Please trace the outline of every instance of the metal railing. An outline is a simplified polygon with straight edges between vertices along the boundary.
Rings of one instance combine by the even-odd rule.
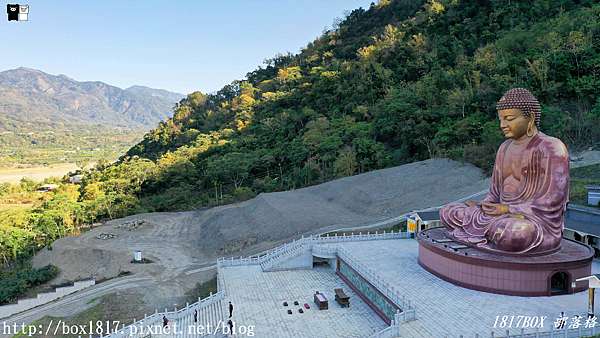
[[[312,244],[331,243],[370,240],[399,239],[397,238],[409,238],[410,234],[406,232],[376,232],[374,233],[345,234],[339,235],[338,234],[326,236],[314,235],[300,238],[259,254],[247,257],[243,257],[217,258],[217,264],[218,268],[230,266],[255,265],[261,265],[264,269],[268,269],[278,262],[282,258],[288,257],[292,254],[294,254]]]
[[[414,304],[405,296],[400,294],[398,289],[384,279],[372,269],[368,268],[365,264],[361,263],[349,253],[347,249],[340,247],[337,252],[339,258],[341,259],[354,269],[360,276],[366,280],[392,302],[402,309],[402,312],[396,314],[395,320],[400,321],[416,320],[415,308]]]
[[[312,247],[312,251],[313,255],[320,256],[325,256],[329,258],[332,258],[336,256],[338,251],[339,246],[320,245],[316,245]]]
[[[570,328],[566,327],[562,329],[555,329],[552,322],[552,329],[549,331],[540,331],[538,329],[534,332],[525,333],[523,328],[521,332],[516,334],[508,331],[504,334],[496,335],[493,333],[489,334],[491,338],[504,338],[502,337],[511,338],[570,338],[589,337],[594,336],[599,333],[600,330],[595,327],[589,327],[587,328],[582,325],[577,328]]]
[[[129,325],[122,328],[106,337],[117,338],[144,338],[151,336],[150,332],[170,332],[169,329],[177,328],[178,334],[171,334],[178,337],[196,337],[197,335],[187,330],[196,324],[194,320],[194,310],[197,310],[197,324],[206,327],[210,324],[214,328],[216,329],[224,324],[225,317],[223,302],[225,294],[223,290],[211,295],[192,304],[188,304],[183,308],[178,310],[177,308],[171,311],[166,310],[162,312],[155,311],[155,313],[140,320],[136,321]],[[163,316],[167,318],[171,326],[166,328],[163,327]]]
[[[397,232],[375,231],[375,233],[364,233],[345,235],[346,234],[339,235],[337,234],[325,236],[312,236],[312,243],[335,243],[351,241],[378,240],[393,239],[410,238],[410,233],[406,232]]]
[[[310,237],[304,237],[299,240],[288,243],[288,245],[284,245],[280,251],[275,251],[267,255],[264,259],[264,261],[260,263],[263,271],[267,271],[279,262],[284,259],[295,255],[300,252],[304,249],[308,248],[310,241]]]

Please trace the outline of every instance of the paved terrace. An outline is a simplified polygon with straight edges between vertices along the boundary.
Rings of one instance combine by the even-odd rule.
[[[506,329],[492,329],[496,316],[513,315],[548,316],[543,331],[549,331],[555,320],[563,310],[566,316],[573,317],[576,313],[586,318],[588,297],[587,290],[576,294],[548,297],[523,297],[491,294],[458,287],[431,274],[417,264],[418,242],[412,239],[395,239],[389,240],[347,242],[320,245],[342,247],[353,259],[375,271],[387,282],[395,285],[397,292],[403,294],[415,304],[417,320],[400,324],[400,331],[403,337],[457,337],[461,335],[474,338],[476,333],[481,337],[490,337],[493,330],[496,337],[505,335]],[[593,261],[592,273],[600,273],[600,263]],[[517,334],[521,331],[512,329],[510,334]],[[535,332],[528,329],[524,332]]]
[[[259,265],[225,267],[221,269],[223,285],[228,298],[235,305],[233,319],[237,325],[254,325],[255,337],[273,337],[282,338],[286,337],[309,338],[319,337],[336,338],[368,337],[388,326],[330,269],[324,268],[268,272],[263,272]],[[350,308],[342,308],[335,302],[333,289],[341,286],[350,297]],[[313,302],[313,294],[317,290],[326,295],[329,305],[329,310],[318,310]],[[303,313],[298,313],[298,309],[306,302],[311,307]],[[289,307],[282,306],[284,301],[288,301]],[[292,305],[296,299],[301,306]],[[293,309],[293,314],[288,314],[287,309]]]
[[[403,238],[405,234],[374,235],[332,238],[307,238],[288,244],[264,256],[219,262],[219,293],[198,303],[193,304],[175,313],[170,311],[166,316],[182,324],[191,322],[191,311],[195,308],[200,310],[201,318],[206,318],[210,321],[228,320],[222,308],[230,299],[235,306],[234,320],[238,326],[252,325],[256,337],[376,337],[381,338],[402,337],[430,337],[434,338],[453,337],[490,337],[493,330],[495,337],[505,336],[505,329],[492,329],[496,316],[511,315],[548,316],[543,331],[549,330],[557,316],[563,311],[571,318],[576,314],[585,315],[587,308],[587,292],[570,295],[550,297],[522,297],[491,294],[462,288],[442,280],[422,269],[417,263],[418,243],[412,239]],[[329,268],[281,270],[266,272],[265,266],[269,269],[292,255],[303,254],[303,248],[310,251],[332,255],[336,252],[361,273],[389,292],[400,302],[416,306],[416,320],[404,322],[401,318],[398,326],[389,327]],[[333,289],[342,286],[351,299],[351,308],[341,308],[334,300]],[[317,311],[313,302],[313,294],[316,289],[325,294],[329,300],[329,310]],[[160,322],[161,313],[148,318],[143,322]],[[298,308],[306,302],[312,307],[300,315]],[[600,265],[595,260],[592,267],[592,273],[600,273]],[[576,331],[567,335],[562,332],[552,336],[579,337]],[[511,335],[519,334],[520,330],[512,329]],[[282,306],[284,301],[290,303],[289,307]],[[292,315],[287,313],[288,308],[294,310]],[[301,304],[292,306],[295,299]],[[539,335],[544,338],[552,335]]]

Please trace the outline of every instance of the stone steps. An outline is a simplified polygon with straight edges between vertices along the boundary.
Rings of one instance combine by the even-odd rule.
[[[86,280],[74,282],[72,286],[57,287],[53,292],[41,293],[36,296],[36,298],[29,298],[18,300],[16,304],[11,304],[0,306],[0,318],[4,318],[33,308],[42,305],[89,287],[95,285],[95,280]]]

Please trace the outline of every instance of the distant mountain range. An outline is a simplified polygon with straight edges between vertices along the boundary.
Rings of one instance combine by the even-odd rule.
[[[12,124],[17,125],[21,122],[34,122],[56,124],[102,124],[108,127],[120,127],[136,129],[149,129],[155,127],[158,122],[172,116],[172,108],[184,95],[163,90],[139,86],[133,86],[126,89],[122,89],[99,81],[90,81],[80,82],[63,75],[51,75],[38,70],[26,68],[19,68],[0,72],[0,120],[4,120],[4,126]]]

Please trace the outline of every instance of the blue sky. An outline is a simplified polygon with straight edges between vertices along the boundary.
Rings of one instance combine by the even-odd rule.
[[[129,1],[111,1],[11,0],[7,3],[29,4],[29,22],[7,22],[5,0],[2,5],[3,16],[0,21],[0,36],[4,45],[0,48],[0,71],[20,67],[36,68],[51,74],[64,74],[78,81],[101,81],[124,88],[133,85],[142,85],[184,93],[200,90],[204,92],[215,91],[235,79],[241,79],[266,59],[288,51],[295,53],[319,35],[326,26],[330,28],[335,18],[343,16],[344,11],[362,7],[367,9],[372,0],[226,0],[168,1],[143,0]]]

